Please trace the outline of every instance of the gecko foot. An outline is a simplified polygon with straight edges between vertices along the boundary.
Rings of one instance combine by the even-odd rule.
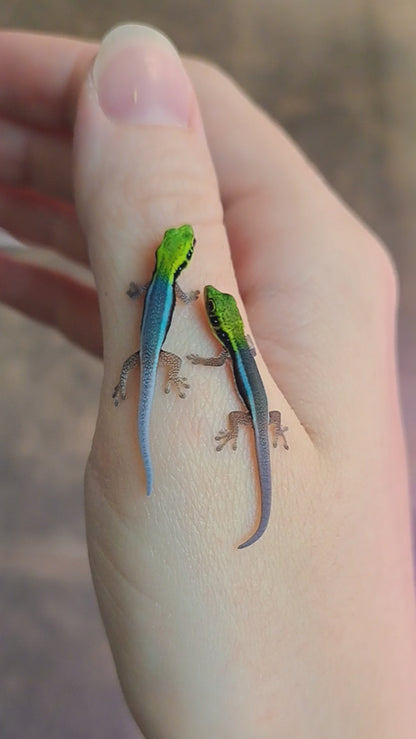
[[[138,365],[139,361],[140,352],[138,350],[124,361],[120,375],[119,382],[115,387],[112,396],[114,400],[114,405],[118,407],[120,400],[126,400],[126,389],[127,381],[129,373],[132,369]]]
[[[278,436],[281,436],[283,439],[283,446],[285,450],[289,450],[289,446],[286,440],[285,434],[288,430],[288,426],[286,426],[281,428],[274,434],[273,435],[273,446],[275,449],[278,445]]]
[[[174,386],[180,398],[186,398],[185,390],[190,388],[186,377],[180,377],[179,372],[181,367],[182,361],[178,356],[170,352],[163,350],[161,350],[159,362],[168,368],[168,375],[164,393],[169,393],[172,385]]]
[[[232,448],[234,452],[237,448],[237,435],[233,431],[227,430],[220,430],[216,436],[215,435],[215,440],[220,442],[216,447],[216,451],[221,451],[228,442],[232,440]]]
[[[173,384],[176,390],[179,397],[181,398],[185,398],[187,394],[183,391],[191,388],[187,381],[187,377],[176,377],[174,378],[169,378],[165,387],[165,393],[168,394],[171,389],[171,385]]]
[[[285,434],[288,430],[287,426],[281,427],[281,415],[279,411],[269,411],[269,423],[272,428],[272,444],[275,449],[278,445],[278,441],[279,435],[283,440],[283,445],[284,449],[288,450],[289,446],[286,440]]]
[[[200,294],[200,290],[195,290],[188,292],[190,293],[185,293],[179,285],[178,283],[175,283],[175,289],[176,297],[186,304],[190,303],[197,300]]]
[[[188,303],[192,302],[197,300],[200,294],[200,290],[194,290],[187,293],[187,298],[185,302]]]
[[[186,358],[192,362],[194,364],[200,364],[202,359],[204,359],[197,354],[188,354],[190,355],[186,355]]]
[[[115,387],[113,392],[112,397],[114,400],[114,404],[117,408],[118,404],[119,406],[120,400],[125,400],[126,398],[126,393],[125,388],[121,388],[121,383],[118,383]]]

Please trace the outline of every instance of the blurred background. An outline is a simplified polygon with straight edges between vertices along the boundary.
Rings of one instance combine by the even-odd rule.
[[[416,207],[416,98],[414,89],[416,58],[416,4],[411,0],[337,0],[174,0],[42,0],[10,0],[0,5],[0,26],[98,38],[116,23],[135,20],[158,26],[174,40],[181,51],[205,57],[225,68],[270,114],[282,123],[348,203],[386,242],[396,263],[401,282],[401,305],[399,323],[399,355],[403,407],[410,458],[413,501],[416,494],[416,464],[413,453],[416,439],[416,343],[413,336],[416,323]],[[1,423],[0,428],[0,738],[9,739],[56,737],[63,739],[132,739],[139,735],[123,702],[93,594],[85,547],[82,492],[83,472],[94,426],[101,375],[100,364],[56,334],[0,306]]]

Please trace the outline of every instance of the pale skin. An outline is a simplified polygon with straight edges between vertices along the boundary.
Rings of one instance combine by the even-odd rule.
[[[69,259],[91,264],[101,305],[102,335],[95,292],[63,276],[0,254],[0,300],[54,327],[74,342],[99,355],[104,340],[104,379],[96,431],[86,476],[86,513],[90,561],[100,607],[127,703],[145,737],[345,739],[415,737],[416,637],[406,466],[396,384],[394,325],[397,298],[395,274],[382,244],[343,205],[284,134],[219,71],[200,61],[185,62],[192,85],[169,66],[178,64],[173,55],[165,56],[158,69],[169,76],[171,86],[185,85],[188,110],[186,125],[127,123],[105,117],[86,74],[97,51],[96,44],[2,32],[0,40],[0,137],[10,143],[0,151],[0,224],[21,238],[53,248]],[[136,398],[114,409],[111,393],[139,322],[137,302],[126,299],[125,290],[130,281],[147,282],[156,246],[166,228],[182,223],[194,225],[199,249],[180,283],[185,291],[210,283],[237,296],[245,325],[254,339],[270,408],[279,408],[290,431],[290,451],[272,454],[273,510],[266,534],[252,548],[237,550],[258,508],[250,429],[240,428],[238,451],[217,455],[211,438],[235,401],[235,391],[228,371],[186,370],[191,388],[185,401],[164,393],[161,380],[152,411],[158,440],[153,452],[155,493],[148,500],[135,432]],[[183,357],[191,351],[209,357],[216,349],[199,302],[173,321],[165,347]],[[18,187],[32,187],[37,200],[21,196]]]

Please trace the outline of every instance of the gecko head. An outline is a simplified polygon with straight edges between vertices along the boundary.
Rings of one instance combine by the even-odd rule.
[[[244,340],[245,335],[243,323],[235,298],[231,295],[220,291],[208,284],[204,289],[204,296],[206,312],[212,331],[226,348],[230,350],[230,342],[235,350],[235,342],[238,346],[240,340]]]
[[[180,273],[188,264],[191,259],[196,241],[194,236],[194,232],[192,226],[186,224],[176,228],[172,228],[167,230],[161,243],[156,252],[156,259],[158,267],[167,274],[176,278]]]

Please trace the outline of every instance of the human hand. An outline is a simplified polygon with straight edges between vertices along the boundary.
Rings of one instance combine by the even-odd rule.
[[[73,260],[91,262],[98,291],[104,339],[104,379],[97,427],[86,477],[86,511],[90,559],[99,602],[126,699],[139,725],[148,737],[369,737],[414,736],[414,609],[405,462],[396,387],[394,342],[395,278],[383,248],[332,193],[288,139],[219,72],[196,60],[186,64],[197,94],[209,150],[191,86],[172,52],[155,37],[141,37],[132,65],[120,72],[116,87],[125,103],[130,98],[145,47],[154,82],[141,78],[137,93],[148,97],[147,123],[109,120],[98,105],[97,87],[110,106],[103,82],[82,81],[97,49],[88,43],[2,33],[0,48],[0,113],[11,120],[2,124],[0,223],[20,237],[52,247]],[[131,379],[127,400],[115,410],[110,397],[124,357],[138,346],[138,307],[124,295],[130,280],[147,281],[153,268],[154,250],[167,227],[192,222],[197,236],[195,255],[181,282],[185,290],[210,283],[241,297],[260,355],[259,360],[271,408],[278,408],[289,429],[290,452],[272,452],[274,492],[271,522],[262,540],[243,552],[236,549],[255,521],[257,483],[248,431],[235,454],[215,454],[213,436],[237,400],[228,372],[186,368],[191,387],[186,400],[155,394],[151,442],[155,473],[154,495],[148,500],[136,440],[137,392]],[[72,340],[98,354],[101,347],[96,293],[71,279],[0,255],[0,299],[60,329]],[[179,309],[165,345],[181,355],[216,351],[201,305]],[[161,94],[169,97],[169,122],[162,121]],[[79,91],[74,162],[70,148]],[[134,45],[134,36],[118,34],[115,45]],[[79,220],[73,206],[73,177]]]

